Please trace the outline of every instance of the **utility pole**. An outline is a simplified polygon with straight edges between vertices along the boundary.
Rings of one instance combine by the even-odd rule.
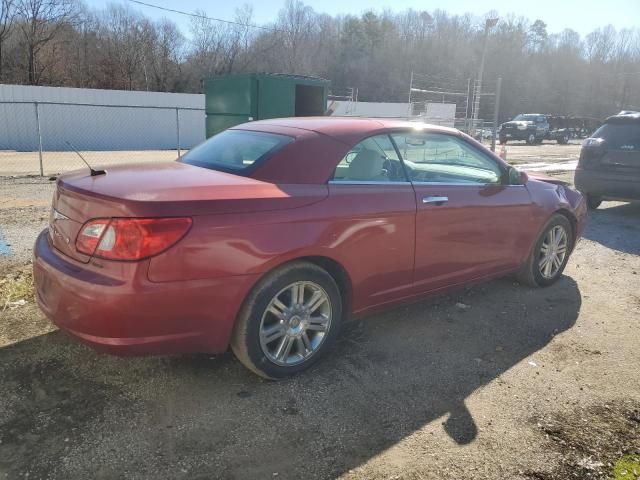
[[[478,119],[480,102],[481,92],[484,70],[488,41],[489,30],[496,25],[499,19],[497,18],[488,18],[485,23],[482,53],[481,60],[478,73],[478,77],[474,97],[474,103],[472,125],[471,131],[473,137],[476,133],[476,127]]]
[[[413,112],[411,111],[413,110],[411,101],[412,97],[413,85],[414,72],[412,71],[411,70],[411,75],[409,93],[408,104],[409,102],[407,117],[408,120],[410,120]]]
[[[469,118],[470,118],[472,113],[469,109],[470,105],[471,93],[471,78],[468,78],[467,88],[467,92],[465,108],[465,133],[470,134],[472,134],[470,128],[469,122]]]
[[[495,95],[494,112],[491,147],[491,150],[495,153],[497,131],[499,116],[500,100],[502,79],[500,76],[497,80],[496,90]]]

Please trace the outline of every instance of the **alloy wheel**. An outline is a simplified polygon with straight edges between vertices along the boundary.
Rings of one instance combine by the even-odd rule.
[[[281,366],[291,366],[299,364],[311,357],[321,346],[328,333],[331,326],[332,310],[331,302],[328,294],[320,285],[309,281],[299,281],[289,285],[277,293],[269,303],[262,317],[259,332],[261,348],[266,357],[275,364]]]
[[[568,252],[568,236],[565,228],[561,225],[554,225],[547,233],[542,243],[539,253],[538,264],[539,270],[542,276],[547,279],[551,279],[555,277],[561,269]]]

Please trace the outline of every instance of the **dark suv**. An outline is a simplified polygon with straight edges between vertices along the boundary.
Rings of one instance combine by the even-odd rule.
[[[523,140],[530,144],[540,143],[548,136],[550,128],[549,124],[545,115],[539,114],[519,114],[511,121],[503,123],[499,128],[499,139],[501,144],[506,144],[508,140]]]
[[[640,112],[621,112],[620,114],[610,117],[606,121],[599,129],[584,141],[574,179],[575,185],[586,197],[588,206],[593,209],[597,208],[603,199],[618,200],[640,200]]]

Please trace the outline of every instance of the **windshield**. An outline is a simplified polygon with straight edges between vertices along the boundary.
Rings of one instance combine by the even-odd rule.
[[[538,116],[539,115],[529,114],[519,114],[512,120],[517,121],[533,121],[535,122]]]
[[[180,161],[187,164],[237,174],[247,174],[252,168],[265,160],[272,154],[287,144],[293,141],[293,138],[278,134],[241,130],[226,130],[212,137],[189,151]]]

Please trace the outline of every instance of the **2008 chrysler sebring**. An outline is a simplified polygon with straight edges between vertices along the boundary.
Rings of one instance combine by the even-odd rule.
[[[48,230],[41,233],[35,245],[34,275],[39,306],[58,326],[97,349],[117,354],[160,354],[180,352],[223,352],[230,346],[242,363],[263,377],[279,378],[301,371],[315,362],[335,342],[343,319],[475,281],[513,274],[531,286],[548,286],[558,279],[584,226],[586,205],[579,193],[550,179],[535,178],[517,171],[470,138],[456,130],[406,122],[367,119],[297,118],[250,122],[222,132],[192,150],[179,161],[163,164],[114,167],[102,176],[79,171],[58,179]]]

